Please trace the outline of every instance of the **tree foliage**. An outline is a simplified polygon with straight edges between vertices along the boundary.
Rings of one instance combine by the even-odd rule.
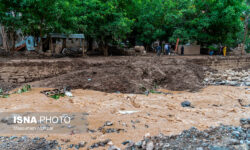
[[[101,47],[105,48],[109,44],[118,44],[122,41],[129,40],[132,45],[138,44],[149,45],[156,40],[175,42],[178,37],[181,43],[191,43],[196,41],[200,44],[216,44],[233,45],[242,41],[242,36],[244,28],[244,22],[240,20],[244,13],[249,12],[249,7],[246,0],[0,0],[0,23],[6,27],[9,31],[13,32],[20,28],[26,35],[32,35],[37,37],[45,35],[51,32],[58,33],[84,33],[87,38],[95,39],[99,43]]]

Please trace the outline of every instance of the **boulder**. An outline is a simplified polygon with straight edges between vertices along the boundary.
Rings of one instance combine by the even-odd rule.
[[[144,53],[142,52],[145,51],[145,47],[143,46],[135,46],[134,48],[136,52]]]

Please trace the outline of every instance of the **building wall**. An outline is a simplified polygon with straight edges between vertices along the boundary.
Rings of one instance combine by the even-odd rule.
[[[184,55],[199,55],[200,53],[200,45],[183,45],[184,47]],[[178,54],[181,54],[181,49],[182,45],[179,45],[178,48]]]

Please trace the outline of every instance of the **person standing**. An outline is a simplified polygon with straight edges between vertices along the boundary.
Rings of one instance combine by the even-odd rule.
[[[223,46],[221,44],[219,50],[219,55],[222,55],[223,51]]]
[[[181,51],[181,55],[184,55],[184,46],[182,44]]]
[[[160,45],[159,44],[156,48],[157,54],[159,57],[161,54],[161,52],[162,50]]]
[[[164,47],[165,53],[167,56],[169,52],[169,46],[167,42]]]
[[[223,51],[223,55],[226,56],[227,48],[227,46],[224,46]]]

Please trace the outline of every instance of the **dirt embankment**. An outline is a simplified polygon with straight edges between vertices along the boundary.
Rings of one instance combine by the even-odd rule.
[[[89,89],[107,92],[138,93],[157,88],[162,88],[172,90],[187,90],[194,91],[199,89],[203,86],[204,72],[208,70],[216,70],[216,68],[220,70],[227,69],[228,65],[231,68],[248,68],[250,60],[250,57],[234,58],[236,57],[213,57],[189,56],[179,57],[181,56],[159,57],[148,56],[142,57],[136,57],[101,57],[79,58],[42,59],[29,59],[7,60],[0,60],[0,78],[1,88],[7,90],[20,85],[28,83],[35,87],[46,87],[57,88],[65,86],[69,86],[75,89]]]
[[[107,92],[137,93],[141,93],[151,89],[160,88],[168,89],[173,90],[189,90],[193,91],[199,89],[202,85],[203,76],[204,72],[204,68],[198,65],[193,64],[182,60],[168,59],[161,59],[157,58],[143,59],[130,58],[122,61],[113,60],[111,61],[96,63],[84,63],[81,69],[74,70],[67,73],[52,78],[48,78],[44,80],[36,82],[30,83],[36,87],[54,87],[69,86],[75,89],[89,89]]]

